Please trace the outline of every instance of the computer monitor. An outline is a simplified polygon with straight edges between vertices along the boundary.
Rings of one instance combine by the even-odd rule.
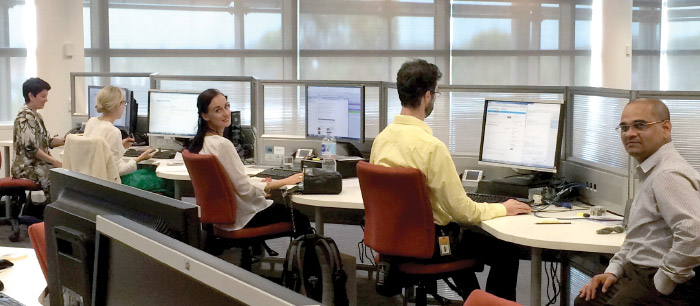
[[[187,92],[160,90],[149,90],[149,118],[148,123],[150,135],[154,135],[184,137],[192,137],[196,134],[198,119],[197,98],[200,92]]]
[[[486,99],[485,103],[479,157],[479,164],[492,165],[545,172],[556,173],[560,153],[563,125],[563,101],[508,100],[498,99]]]
[[[64,305],[64,300],[73,305],[76,300],[82,305],[89,303],[91,299],[93,272],[94,268],[95,222],[97,215],[120,215],[145,225],[195,247],[200,247],[201,232],[197,206],[131,187],[103,180],[64,169],[55,168],[50,171],[52,203],[45,208],[45,217],[48,283],[52,305]]]
[[[120,216],[97,216],[96,263],[92,305],[244,305],[320,305],[320,303],[216,257]]]
[[[125,131],[129,134],[135,132],[138,107],[137,103],[133,96],[133,92],[126,88],[120,88],[124,91],[126,106],[125,111],[121,118],[115,120],[114,125],[115,126]],[[96,86],[88,86],[88,116],[91,118],[100,116],[96,109],[97,99],[97,95],[104,86]]]
[[[359,85],[345,86],[326,85],[320,86],[310,86],[306,86],[306,131],[308,137],[321,138],[326,136],[328,129],[336,139],[352,140],[364,142],[364,86]]]

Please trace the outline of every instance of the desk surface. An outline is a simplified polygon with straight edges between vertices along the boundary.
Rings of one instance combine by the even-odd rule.
[[[189,181],[190,179],[187,169],[184,163],[184,161],[176,159],[164,159],[166,160],[151,159],[154,163],[158,163],[158,167],[156,169],[156,175],[162,178],[174,180],[180,180]],[[257,166],[250,165],[246,165],[246,174],[250,176],[254,175],[262,171],[264,168]]]
[[[0,258],[7,254],[16,254],[20,257],[13,260],[14,256],[7,258],[14,263],[14,266],[6,269],[0,270],[0,279],[4,284],[5,288],[3,293],[27,305],[40,305],[38,298],[46,286],[46,281],[40,267],[33,249],[24,248],[0,247]]]
[[[531,214],[523,215],[502,217],[480,222],[480,227],[501,240],[507,241],[522,245],[546,249],[593,252],[598,253],[614,253],[619,250],[625,238],[625,234],[614,234],[602,235],[596,234],[596,230],[609,226],[619,225],[620,222],[603,222],[584,219],[578,220],[570,220],[571,224],[535,224],[542,219]],[[549,214],[544,212],[538,214],[549,217],[576,217],[575,210],[564,213]]]

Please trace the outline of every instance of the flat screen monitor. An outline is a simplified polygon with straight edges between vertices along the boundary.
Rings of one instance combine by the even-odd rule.
[[[563,126],[563,101],[537,101],[486,99],[483,117],[483,121],[479,159],[480,164],[492,165],[539,171],[544,172],[556,173],[559,159]]]
[[[92,305],[218,305],[320,305],[320,303],[264,278],[123,217],[106,215],[97,217],[96,264]]]
[[[48,284],[50,292],[51,305],[63,305],[66,301],[71,305],[82,305],[89,304],[91,299],[93,273],[94,267],[96,215],[120,215],[149,227],[194,247],[200,247],[201,232],[197,206],[142,190],[59,168],[50,171],[52,203],[45,208],[45,217]]]
[[[355,86],[332,86],[328,85],[320,86],[310,86],[306,87],[306,129],[308,137],[321,138],[326,136],[328,129],[336,139],[364,141],[364,86],[359,85]]]
[[[149,90],[149,118],[148,123],[150,135],[159,135],[185,137],[193,137],[196,133],[198,120],[197,99],[199,92],[185,92],[158,90]]]
[[[138,105],[133,97],[133,92],[126,88],[120,88],[124,91],[126,106],[125,111],[121,118],[114,121],[114,126],[124,130],[128,133],[134,132],[136,128],[136,122],[138,109]],[[88,116],[91,118],[100,116],[96,108],[97,100],[97,96],[99,92],[104,86],[88,86]]]

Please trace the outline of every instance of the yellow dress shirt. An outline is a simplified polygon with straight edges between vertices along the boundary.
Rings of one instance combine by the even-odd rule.
[[[452,221],[462,224],[473,224],[486,220],[506,215],[506,208],[501,204],[494,204],[474,202],[467,196],[459,179],[457,171],[448,149],[445,144],[433,136],[432,131],[425,122],[412,116],[397,115],[392,124],[388,125],[375,139],[372,147],[370,160],[371,164],[393,167],[405,167],[418,169],[425,175],[428,186],[434,221],[437,225],[446,225]]]

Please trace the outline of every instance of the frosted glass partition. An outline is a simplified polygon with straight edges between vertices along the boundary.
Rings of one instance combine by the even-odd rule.
[[[147,116],[148,108],[148,90],[151,88],[150,77],[153,73],[104,73],[83,72],[79,73],[70,73],[72,110],[71,113],[75,115],[87,116],[88,112],[87,105],[87,92],[89,86],[104,86],[111,85],[130,89],[133,93],[134,97],[138,104],[138,116]]]
[[[485,91],[485,88],[463,88],[459,86],[440,86],[439,91],[443,92],[436,100],[433,112],[425,121],[433,131],[433,135],[444,142],[452,153],[478,156],[480,145],[484,103],[486,98],[547,100],[564,100],[565,87],[548,88],[549,93],[533,92],[507,92],[514,90],[505,88],[495,89],[488,88],[490,91]],[[387,87],[387,124],[393,122],[394,116],[399,114],[401,110],[401,104],[395,87]],[[533,87],[534,91],[538,87]]]
[[[620,140],[620,134],[615,129],[619,122],[623,108],[629,101],[629,91],[620,91],[606,96],[604,92],[596,93],[594,88],[591,92],[578,92],[574,90],[571,96],[570,111],[571,118],[568,127],[567,140],[570,144],[566,160],[572,160],[582,162],[625,175],[628,169],[629,159]]]
[[[262,92],[264,104],[263,110],[264,114],[264,121],[263,134],[268,135],[285,135],[305,137],[305,85],[301,84],[289,83],[280,84],[272,83],[264,83]]]
[[[700,136],[697,131],[700,120],[700,92],[640,92],[638,97],[657,98],[663,101],[669,109],[672,126],[672,135],[673,142],[679,152],[696,170],[700,171],[700,140]]]
[[[231,106],[231,111],[241,111],[241,125],[251,125],[252,120],[253,98],[253,77],[243,77],[189,76],[171,76],[159,75],[152,78],[156,81],[157,89],[200,92],[210,88],[218,89],[225,95],[226,95]]]

